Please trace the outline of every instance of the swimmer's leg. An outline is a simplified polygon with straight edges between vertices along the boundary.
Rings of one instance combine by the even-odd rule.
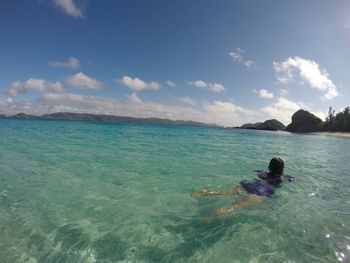
[[[235,203],[228,207],[216,209],[214,212],[214,215],[219,215],[223,214],[232,213],[237,210],[248,206],[263,202],[266,198],[267,197],[260,196],[253,194],[249,194],[241,198]]]
[[[209,196],[220,195],[227,196],[244,192],[244,190],[242,187],[238,186],[231,188],[225,191],[226,190],[209,191],[205,189],[201,189],[196,191],[192,193],[191,192],[191,196],[197,197],[200,196]]]
[[[266,198],[266,197],[253,194],[249,194],[241,198],[230,206],[217,209],[209,216],[203,220],[203,223],[207,224],[212,222],[215,218],[221,215],[228,214],[230,214],[234,212],[239,209],[244,208],[248,206],[263,202]]]

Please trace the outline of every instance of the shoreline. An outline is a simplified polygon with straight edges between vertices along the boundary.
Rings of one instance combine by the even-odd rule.
[[[317,135],[322,135],[335,137],[350,138],[350,132],[313,132],[310,134]]]

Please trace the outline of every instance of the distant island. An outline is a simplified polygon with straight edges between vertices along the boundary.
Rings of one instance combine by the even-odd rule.
[[[0,118],[25,119],[32,119],[55,120],[65,120],[88,121],[112,122],[123,123],[131,123],[154,124],[163,124],[195,126],[218,127],[220,127],[214,124],[208,124],[199,122],[191,121],[179,120],[175,120],[156,118],[141,118],[121,116],[108,115],[98,114],[78,113],[62,112],[56,112],[58,113],[46,114],[39,116],[31,115],[24,113],[19,113],[15,115],[9,116],[3,115],[5,114],[0,114]]]

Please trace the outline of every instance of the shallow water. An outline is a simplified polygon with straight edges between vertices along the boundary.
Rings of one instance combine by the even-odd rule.
[[[23,262],[253,262],[349,262],[350,252],[350,179],[349,175],[350,139],[311,135],[299,135],[280,132],[271,132],[194,127],[143,125],[61,121],[13,120],[3,119],[0,123],[0,263]],[[238,196],[192,198],[189,193],[200,188],[225,189],[238,184],[241,179],[254,179],[253,169],[265,169],[272,156],[281,156],[286,162],[285,172],[298,178],[295,183],[286,184],[271,198],[260,204],[242,209],[233,214],[218,218],[208,225],[202,222],[213,209],[226,206],[237,200]]]

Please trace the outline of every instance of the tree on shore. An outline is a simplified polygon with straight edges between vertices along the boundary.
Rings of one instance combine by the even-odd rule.
[[[343,111],[340,112],[335,115],[335,111],[330,106],[329,110],[328,115],[326,119],[325,124],[324,126],[327,131],[345,131],[350,132],[350,107],[346,107]]]

